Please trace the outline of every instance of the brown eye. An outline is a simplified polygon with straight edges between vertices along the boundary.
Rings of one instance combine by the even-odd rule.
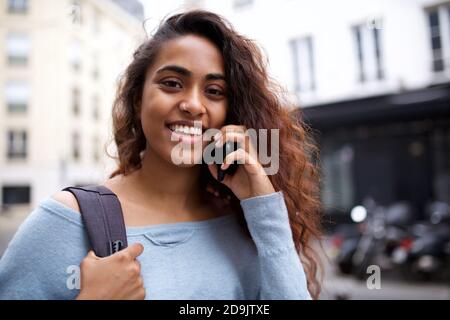
[[[220,89],[210,88],[212,89],[208,89],[207,92],[209,94],[217,96],[221,96],[223,95],[223,91],[219,90]]]
[[[161,83],[166,86],[172,88],[182,88],[181,84],[177,81],[173,80],[165,80],[167,81],[162,81]]]

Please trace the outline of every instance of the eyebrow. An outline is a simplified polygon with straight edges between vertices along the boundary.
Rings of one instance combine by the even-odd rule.
[[[157,74],[161,73],[165,71],[171,71],[179,74],[183,76],[188,77],[192,76],[192,72],[189,70],[183,67],[175,65],[168,65],[161,68],[156,71]],[[225,81],[225,76],[219,73],[210,73],[205,76],[205,80],[221,80]]]

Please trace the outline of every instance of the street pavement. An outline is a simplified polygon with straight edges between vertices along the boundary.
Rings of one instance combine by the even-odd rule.
[[[450,283],[438,282],[428,282],[416,280],[414,281],[407,281],[403,279],[398,275],[380,270],[380,277],[379,286],[375,288],[372,276],[374,274],[370,271],[365,279],[360,280],[351,275],[344,275],[339,273],[338,269],[333,263],[333,253],[328,249],[327,241],[324,241],[325,254],[322,256],[325,272],[322,291],[320,299],[327,300],[397,300],[450,300]]]

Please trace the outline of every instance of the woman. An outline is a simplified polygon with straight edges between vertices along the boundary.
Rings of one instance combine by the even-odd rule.
[[[75,198],[69,192],[61,192],[42,202],[19,229],[0,262],[0,298],[65,299],[301,299],[319,298],[320,286],[316,278],[318,260],[311,241],[319,238],[319,203],[317,199],[317,169],[309,158],[315,151],[301,122],[290,114],[269,78],[260,51],[253,42],[240,35],[221,17],[207,11],[191,11],[170,17],[159,28],[153,37],[138,48],[123,77],[113,109],[114,136],[118,151],[118,168],[104,184],[117,195],[122,205],[129,247],[106,258],[99,258],[91,251]],[[237,171],[219,183],[217,165],[198,161],[202,153],[172,153],[178,145],[189,151],[204,131],[213,128],[219,130],[214,142],[220,147],[226,141],[238,141],[242,147],[227,156],[223,169],[234,161],[240,161]],[[279,171],[269,176],[257,158],[256,150],[262,147],[249,142],[248,129],[279,129]],[[209,143],[205,138],[200,144],[202,152]],[[81,285],[75,281],[78,270],[81,275]],[[198,129],[186,129],[185,124]]]

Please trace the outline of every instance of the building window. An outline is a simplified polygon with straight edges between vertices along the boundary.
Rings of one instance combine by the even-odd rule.
[[[448,28],[449,34],[449,38],[450,36],[450,6],[448,6],[447,15]]]
[[[430,45],[432,53],[432,70],[435,72],[440,72],[450,68],[450,5],[443,5],[427,12],[429,25]]]
[[[253,0],[234,0],[233,3],[233,8],[236,9],[240,9],[242,8],[251,6],[253,4]]]
[[[74,71],[79,71],[81,68],[82,55],[81,54],[81,45],[80,41],[76,40],[74,40],[70,43],[69,52],[69,60],[72,67]]]
[[[73,88],[72,91],[72,112],[74,116],[78,116],[80,113],[81,108],[80,105],[81,96],[80,91],[78,88]]]
[[[72,24],[79,26],[82,24],[82,11],[81,4],[79,0],[72,0],[70,7],[70,15]]]
[[[72,158],[76,161],[80,160],[81,154],[80,147],[81,149],[80,140],[80,136],[78,132],[74,132],[72,136]]]
[[[314,59],[313,43],[311,37],[302,37],[304,38],[295,39],[290,41],[290,45],[293,59],[294,83],[294,90],[297,92],[301,92],[314,91],[316,87],[315,83],[315,79],[314,72],[315,74]]]
[[[358,62],[358,79],[360,83],[377,80],[382,80],[384,76],[381,41],[382,30],[379,26],[380,22],[372,24],[367,23],[359,25],[353,27],[353,31],[357,58]]]
[[[99,68],[99,60],[97,55],[95,54],[94,53],[92,60],[92,77],[94,80],[98,80],[100,75]]]
[[[378,79],[380,80],[384,78],[383,70],[381,62],[382,58],[381,56],[380,39],[380,30],[382,29],[374,28],[373,29],[373,33],[375,49],[375,53],[377,78]]]
[[[98,163],[100,159],[100,154],[99,150],[100,142],[98,136],[95,135],[93,138],[93,159],[95,163]]]
[[[428,16],[429,20],[431,46],[433,59],[433,71],[444,71],[444,65],[442,45],[440,29],[439,16],[438,10],[429,12]]]
[[[92,110],[93,118],[94,120],[98,120],[100,118],[99,105],[99,99],[97,95],[94,95],[92,98]]]
[[[13,113],[22,113],[27,111],[27,109],[29,98],[30,91],[28,83],[22,82],[10,82],[6,84],[5,92],[6,102],[8,108],[8,112]]]
[[[6,46],[8,63],[11,65],[23,65],[27,64],[30,50],[30,41],[28,36],[24,35],[14,34],[7,35]]]
[[[348,212],[354,204],[355,190],[353,174],[354,156],[354,148],[350,145],[340,145],[333,141],[325,141],[322,148],[323,159],[321,165],[321,169],[323,177],[323,185],[321,193],[321,199],[325,208],[331,209],[335,209],[341,212]]]
[[[100,33],[100,29],[101,17],[100,13],[98,9],[94,9],[93,13],[92,26],[92,30],[94,34],[98,34]]]
[[[8,139],[7,146],[7,155],[8,159],[22,159],[26,158],[27,154],[27,132],[23,130],[9,130],[7,138]]]
[[[31,189],[29,185],[22,186],[16,185],[18,186],[10,186],[6,185],[2,187],[2,205],[5,206],[19,204],[29,204],[30,202]]]
[[[11,13],[27,13],[28,9],[28,1],[26,0],[8,0],[8,12]]]

